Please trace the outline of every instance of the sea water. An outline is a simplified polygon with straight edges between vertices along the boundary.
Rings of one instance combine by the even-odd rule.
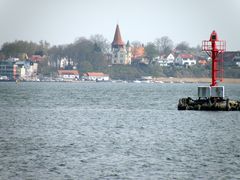
[[[19,84],[5,82],[0,84],[0,179],[140,179],[240,179],[240,112],[236,112],[177,111],[178,98],[189,97],[196,98],[198,84],[172,84],[130,83],[86,83],[28,82]],[[240,99],[240,85],[228,84],[225,87],[226,96],[233,99]]]

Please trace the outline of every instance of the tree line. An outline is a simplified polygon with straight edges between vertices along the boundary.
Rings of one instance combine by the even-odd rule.
[[[50,46],[50,43],[42,40],[38,43],[25,41],[21,40],[17,40],[13,42],[7,42],[2,45],[0,52],[0,59],[4,59],[11,57],[17,57],[23,59],[25,54],[29,56],[34,55],[48,56],[49,60],[54,63],[58,59],[65,57],[72,59],[74,62],[78,63],[82,62],[87,61],[94,65],[95,64],[94,59],[97,57],[110,53],[111,45],[106,38],[99,34],[96,34],[87,39],[88,38],[82,37],[78,38],[72,43],[64,45],[56,45]],[[149,42],[144,45],[145,55],[150,58],[152,58],[161,55],[167,55],[173,51],[173,49],[183,52],[198,51],[200,50],[199,47],[195,48],[190,47],[188,43],[184,41],[179,43],[175,47],[172,40],[168,36],[164,36],[160,38],[156,38],[154,42]],[[134,41],[130,44],[133,48],[138,47],[144,44],[139,41]],[[97,61],[102,61],[102,58],[97,58],[96,62]]]

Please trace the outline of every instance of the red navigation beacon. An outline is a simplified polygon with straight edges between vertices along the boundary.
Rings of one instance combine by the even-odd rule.
[[[224,99],[224,86],[220,86],[219,87],[218,82],[223,80],[223,54],[226,49],[226,42],[222,40],[219,40],[216,31],[213,31],[211,34],[210,39],[202,42],[202,50],[204,51],[211,57],[212,61],[212,81],[210,85],[211,86],[198,86],[198,98],[197,100],[193,100],[193,99],[189,97],[187,98],[183,98],[179,99],[178,108],[178,110],[195,110],[218,111],[240,111],[240,101],[236,100],[234,100]]]
[[[223,54],[226,49],[226,42],[223,40],[219,40],[216,31],[213,31],[210,36],[210,40],[209,41],[207,40],[202,41],[202,50],[204,51],[211,57],[212,61],[212,82],[210,86],[212,87],[214,86],[218,86],[218,82],[220,81],[221,83],[223,80],[223,72],[224,74],[223,65]]]

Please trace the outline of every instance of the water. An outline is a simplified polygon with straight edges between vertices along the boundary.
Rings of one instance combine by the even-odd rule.
[[[179,98],[186,97],[196,97],[198,84],[154,84],[114,83],[0,83],[0,179],[140,179],[240,179],[240,112],[211,112],[189,111],[177,111],[177,103]],[[234,99],[238,99],[240,94],[240,85],[225,85],[226,95]]]

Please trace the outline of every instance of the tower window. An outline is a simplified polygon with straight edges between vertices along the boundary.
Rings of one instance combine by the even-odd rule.
[[[216,35],[212,35],[212,40],[216,40]]]

